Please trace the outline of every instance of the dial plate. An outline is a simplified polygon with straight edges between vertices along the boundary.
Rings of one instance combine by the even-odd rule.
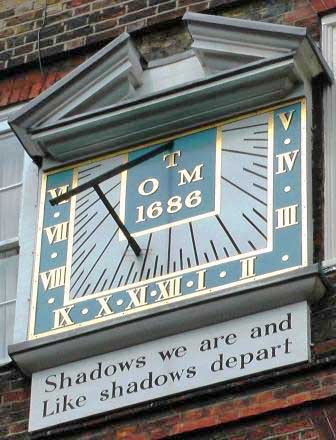
[[[305,162],[305,101],[298,101],[174,137],[173,146],[170,150],[100,184],[102,190],[140,246],[141,254],[137,257],[93,188],[86,191],[57,206],[51,206],[49,200],[93,178],[154,148],[159,142],[47,173],[43,176],[39,233],[34,281],[33,307],[30,334],[32,338],[122,316],[198,296],[207,295],[307,265]]]
[[[210,129],[200,134],[194,134],[180,138],[172,150],[144,163],[141,170],[134,169],[106,181],[101,186],[109,201],[120,215],[121,203],[125,205],[124,212],[134,219],[139,205],[147,208],[152,203],[159,203],[156,214],[163,210],[164,203],[175,196],[173,209],[178,211],[170,214],[162,212],[158,218],[151,219],[143,216],[138,225],[144,229],[140,235],[134,232],[135,222],[125,223],[143,251],[139,257],[135,255],[94,190],[89,190],[77,197],[74,224],[70,290],[71,299],[113,290],[182,271],[250,252],[267,248],[267,208],[269,204],[267,192],[268,167],[270,150],[268,131],[269,114],[262,114],[225,125],[217,129]],[[129,153],[79,167],[77,172],[79,185],[130,159]],[[180,186],[181,170],[190,170],[190,176],[196,168],[194,179]],[[195,198],[195,207],[186,208],[181,201],[196,191],[200,193]],[[151,195],[141,195],[136,189],[144,182],[145,193],[154,190],[153,180],[160,187]],[[215,152],[218,148],[217,159],[220,163],[220,177],[215,181],[216,169]],[[215,203],[209,204],[217,195],[219,211],[214,211]],[[191,149],[193,161],[184,158]],[[137,193],[137,198],[134,202],[128,194]],[[169,166],[167,154],[171,154],[171,163],[175,166]],[[183,209],[187,212],[181,223],[181,214]],[[154,221],[163,218],[158,227]],[[196,147],[203,147],[203,151],[195,151]],[[126,195],[122,194],[122,182]],[[165,189],[159,192],[161,185]],[[137,150],[138,155],[144,151]],[[197,166],[200,171],[197,176]],[[210,215],[204,216],[209,211]]]

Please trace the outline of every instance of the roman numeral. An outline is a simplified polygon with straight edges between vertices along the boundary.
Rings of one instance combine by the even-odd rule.
[[[129,295],[131,300],[129,304],[125,310],[128,310],[134,307],[135,308],[143,306],[147,304],[146,299],[147,285],[139,288],[132,289],[127,291]]]
[[[71,305],[54,311],[54,324],[53,329],[56,329],[72,325],[74,324],[69,315],[71,309],[75,306]]]
[[[196,291],[204,290],[206,287],[205,282],[205,278],[206,270],[202,270],[197,272],[196,273],[198,277],[197,282],[197,287]]]
[[[48,190],[49,195],[50,193],[51,199],[53,199],[64,194],[68,191],[69,185],[65,185]],[[68,200],[65,200],[61,202],[58,205],[63,204],[68,202]]]
[[[109,295],[109,296],[101,298],[98,298],[97,301],[101,307],[98,313],[95,317],[95,318],[99,318],[105,316],[110,315],[114,313],[110,307],[109,308],[108,302],[111,297],[111,295]]]
[[[181,281],[182,277],[177,277],[164,281],[156,283],[160,290],[160,295],[157,299],[156,301],[166,300],[171,298],[176,297],[181,295]]]
[[[290,171],[293,169],[299,150],[295,150],[293,151],[284,153],[276,155],[276,156],[278,163],[278,169],[276,173],[277,174],[286,173],[284,172]]]
[[[291,110],[293,111],[281,113],[278,115],[283,126],[286,131],[287,131],[290,126],[294,112],[295,112],[295,110]]]
[[[277,224],[276,229],[287,227],[296,224],[298,224],[297,217],[297,212],[298,204],[282,208],[276,210],[277,214]]]
[[[255,272],[255,264],[256,258],[255,256],[242,260],[240,260],[241,266],[241,275],[240,279],[244,279],[248,278],[253,277],[256,275]]]
[[[50,245],[51,244],[56,243],[67,239],[68,227],[68,222],[64,222],[44,229],[47,235],[48,240]]]
[[[64,285],[65,284],[66,272],[66,266],[62,266],[45,272],[40,273],[44,289],[44,290],[48,290],[56,288]]]

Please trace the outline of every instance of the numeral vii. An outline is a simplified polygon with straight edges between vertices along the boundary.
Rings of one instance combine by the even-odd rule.
[[[64,222],[53,226],[45,228],[45,232],[46,232],[49,243],[50,244],[56,243],[67,239],[68,227],[68,222]]]

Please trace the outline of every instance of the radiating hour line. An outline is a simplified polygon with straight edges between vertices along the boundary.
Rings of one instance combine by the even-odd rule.
[[[102,286],[101,291],[105,291],[104,290],[108,280],[106,279],[108,278],[106,278]]]
[[[91,176],[91,173],[89,173],[82,176],[79,176],[78,178],[78,182],[79,181],[86,178]]]
[[[137,271],[136,271],[133,276],[132,283],[134,283],[137,277],[138,273]]]
[[[81,219],[76,222],[75,223],[76,228],[80,223],[88,217],[88,212],[86,215],[81,218]]]
[[[92,219],[98,215],[98,211],[94,212],[92,216],[82,225],[81,226],[80,228],[76,229],[75,234],[74,232],[74,236],[75,236],[84,229],[87,225],[88,224],[90,223]]]
[[[268,141],[268,138],[244,138],[244,141]]]
[[[98,286],[100,282],[107,270],[107,268],[105,268],[101,274],[95,286],[92,290],[92,293],[95,293],[97,290]]]
[[[83,264],[90,255],[95,248],[97,244],[95,242],[94,244],[91,248],[87,253],[83,259],[80,264],[76,269],[72,271],[71,275],[74,276],[76,272],[77,272],[79,268],[81,268]]]
[[[84,269],[83,269],[73,284],[72,283],[71,290],[72,290],[83,274],[84,273]],[[75,294],[74,298],[76,296]]]
[[[95,229],[91,231],[91,232],[80,245],[73,253],[73,255],[84,245],[97,230],[110,215],[108,212],[106,215],[95,228]]]
[[[191,237],[193,248],[196,264],[199,265],[199,261],[198,258],[196,245],[195,240],[193,229],[191,222],[189,222],[189,226]]]
[[[131,274],[135,264],[134,260],[131,265],[125,281],[125,284],[127,284],[129,280]]]
[[[176,272],[176,261],[173,261],[173,272]]]
[[[114,238],[117,233],[119,229],[118,227],[113,234],[111,238],[108,242],[105,247],[102,251],[100,255],[98,257],[93,265],[90,269],[86,276],[86,277],[84,281],[85,282],[87,278],[88,278],[96,266],[98,262],[110,244]],[[81,287],[80,287],[75,296],[77,295]],[[74,286],[73,284],[72,289]]]
[[[209,259],[207,255],[208,254],[204,252],[204,256],[207,263],[209,263]]]
[[[269,148],[266,146],[253,146],[254,150],[255,149],[267,150]]]
[[[78,195],[77,198],[77,202],[81,201],[81,200],[85,199],[93,193],[96,191],[94,190],[87,190],[87,192],[84,192],[83,195]],[[78,208],[78,205],[77,206]]]
[[[73,247],[75,247],[78,242],[87,234],[87,231],[84,231],[82,235],[75,240],[73,244]],[[77,249],[73,251],[73,256],[77,253],[80,248]]]
[[[119,282],[117,286],[118,287],[120,287],[122,283],[123,277],[123,276],[122,274],[119,280]]]
[[[255,183],[253,183],[253,186],[258,188],[266,192],[267,192],[267,188]]]
[[[128,243],[121,258],[119,262],[116,270],[113,277],[111,282],[109,286],[109,290],[111,288],[113,284],[118,272],[125,257],[128,249],[129,248],[129,244]]]
[[[84,296],[86,294],[89,289],[91,285],[90,283],[89,283],[86,288],[84,292]]]
[[[263,201],[257,197],[245,190],[229,180],[222,176],[221,177],[222,179],[244,193],[260,203],[265,206],[267,206],[267,204]]]
[[[79,171],[78,174],[84,173],[85,172],[90,171],[97,168],[101,167],[101,164],[97,164],[95,165],[94,165],[90,167]]]
[[[222,132],[228,132],[238,130],[250,128],[262,126],[267,126],[267,123],[258,123],[260,124],[247,125],[242,127],[242,126],[237,127],[228,129],[223,129]]]
[[[89,202],[89,199],[84,200],[82,203],[78,203],[78,201],[76,205],[76,210],[77,210],[81,208],[87,203]],[[86,212],[86,210],[83,211]]]
[[[243,170],[246,172],[254,175],[264,179],[267,180],[267,177],[247,168],[243,167]]]
[[[143,262],[142,267],[140,272],[139,281],[143,280],[142,279],[144,270],[148,255],[149,250],[152,237],[152,233],[150,233],[148,240],[147,245]]]
[[[230,256],[228,251],[227,250],[225,246],[223,249],[226,256],[227,257],[229,257]]]
[[[156,255],[155,259],[154,268],[153,275],[155,278],[156,274],[158,261],[158,255]]]
[[[187,257],[187,260],[188,268],[192,267],[191,266],[191,262],[189,257]]]
[[[74,260],[73,259],[72,266],[75,266],[78,261],[83,255],[86,251],[87,250],[83,250],[81,254]]]
[[[267,169],[267,166],[265,165],[254,162],[253,161],[253,165],[261,168]]]
[[[223,151],[233,153],[245,155],[252,156],[256,157],[267,158],[267,155],[265,155],[249,152],[237,150],[227,149],[225,148],[221,150]]]
[[[179,251],[180,263],[180,269],[183,270],[183,251],[181,247]]]
[[[148,268],[147,273],[145,279],[148,280],[150,276],[150,272],[151,270],[152,269]]]
[[[167,275],[170,271],[170,260],[171,244],[171,228],[169,228],[168,233],[168,243],[167,260]]]
[[[212,239],[211,241],[210,239],[210,243],[216,259],[217,261],[219,257],[218,256],[215,246]]]
[[[231,243],[235,249],[238,254],[242,253],[241,252],[238,246],[235,242],[233,238],[224,224],[221,219],[217,214],[216,217],[216,218],[222,228],[229,239]]]
[[[265,240],[267,240],[267,236],[252,222],[253,221],[249,219],[246,215],[246,214],[243,213],[242,215],[254,228]]]
[[[161,265],[160,272],[161,277],[163,274],[163,265]]]
[[[80,216],[94,205],[100,201],[100,199],[98,196],[97,199],[94,201],[82,211],[80,213],[76,213],[76,218],[80,217]],[[119,185],[120,185],[121,182],[120,181],[111,188],[108,191],[104,192],[105,195],[109,194],[109,193]],[[77,209],[76,210],[77,212]]]
[[[254,131],[254,134],[266,134],[269,132],[266,130],[263,130],[259,131]]]
[[[255,250],[256,250],[256,248],[253,243],[249,240],[248,242],[252,249]]]
[[[257,210],[254,208],[253,207],[253,212],[257,214],[260,218],[266,222],[267,222],[267,218],[263,215]]]

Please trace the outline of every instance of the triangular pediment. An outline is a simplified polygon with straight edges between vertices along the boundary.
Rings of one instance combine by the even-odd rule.
[[[20,110],[11,118],[10,124],[28,152],[33,157],[51,157],[58,161],[72,160],[127,146],[129,142],[140,142],[171,133],[174,126],[182,125],[186,127],[190,122],[182,123],[187,116],[193,124],[205,123],[215,118],[226,117],[227,112],[237,112],[236,106],[246,100],[247,107],[259,106],[270,101],[288,96],[304,77],[309,80],[323,72],[331,79],[330,72],[314,43],[306,34],[306,29],[188,12],[183,18],[193,39],[191,50],[168,59],[152,61],[144,68],[139,51],[128,34],[124,33]],[[219,89],[225,94],[226,111],[222,103],[216,114],[203,107],[211,105],[211,99],[216,99]],[[244,87],[249,92],[242,96],[237,84]],[[217,90],[214,95],[213,86]]]
[[[143,69],[141,63],[141,56],[127,33],[123,33],[117,38],[46,91],[22,109],[21,114],[26,114],[30,121],[30,127],[37,128],[88,112],[97,111],[131,97],[135,89],[142,84]]]
[[[193,39],[192,48],[205,69],[210,73],[221,72],[231,69],[239,68],[253,62],[268,59],[273,59],[290,54],[294,54],[304,49],[304,43],[311,45],[312,51],[317,51],[315,44],[307,35],[306,28],[289,26],[256,21],[246,20],[188,12],[183,18]]]

